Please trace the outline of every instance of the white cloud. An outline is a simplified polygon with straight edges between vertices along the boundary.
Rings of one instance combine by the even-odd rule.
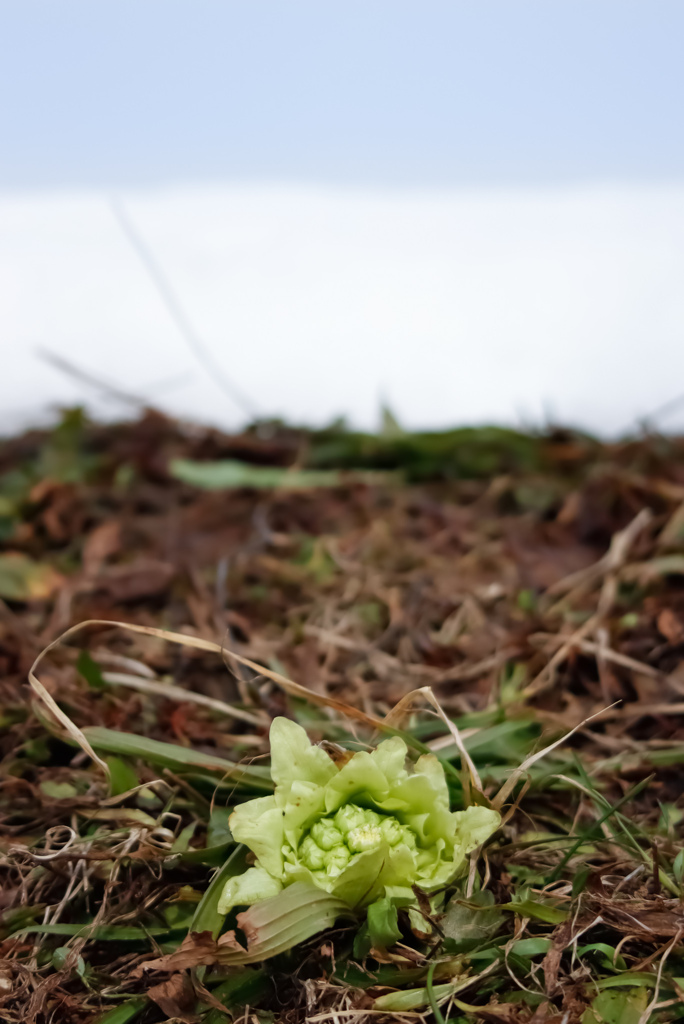
[[[209,350],[264,414],[317,424],[343,413],[361,427],[376,424],[380,397],[385,396],[405,424],[412,427],[491,421],[540,423],[546,414],[602,432],[619,431],[684,390],[684,186],[552,188],[544,190],[362,191],[286,186],[228,186],[131,192],[123,197],[130,216],[158,259]],[[109,414],[119,409],[35,357],[36,348],[46,348],[174,413],[231,426],[243,417],[196,360],[180,336],[111,213],[107,197],[92,193],[6,194],[0,197],[0,330],[4,366],[0,379],[0,428],[34,421],[50,404],[88,399],[91,407]],[[663,425],[684,427],[684,410]],[[156,392],[154,384],[176,378],[174,387]]]

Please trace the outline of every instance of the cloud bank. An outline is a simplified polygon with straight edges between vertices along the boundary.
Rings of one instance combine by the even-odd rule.
[[[229,185],[132,191],[121,196],[130,217],[164,269],[198,334],[224,372],[251,397],[260,414],[318,425],[344,414],[355,426],[374,427],[383,398],[407,427],[439,427],[460,423],[540,424],[549,418],[608,434],[621,432],[684,390],[684,186],[560,187],[537,190],[379,191],[266,185]],[[4,360],[0,383],[0,429],[8,430],[35,420],[56,404],[84,402],[101,415],[121,414],[125,408],[38,359],[36,349],[50,349],[90,372],[179,415],[234,428],[245,418],[184,342],[112,213],[108,197],[97,193],[7,193],[0,195],[0,330]],[[684,409],[663,422],[663,427],[684,427]]]

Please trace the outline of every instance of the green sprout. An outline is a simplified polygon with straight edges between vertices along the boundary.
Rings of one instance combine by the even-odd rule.
[[[415,885],[428,895],[447,886],[464,867],[467,855],[489,837],[501,822],[497,811],[476,805],[452,813],[443,766],[433,754],[424,755],[407,771],[407,745],[397,736],[381,742],[372,752],[357,751],[340,767],[322,749],[312,744],[303,728],[283,717],[274,719],[270,730],[271,772],[275,787],[274,794],[243,803],[231,814],[230,825],[234,838],[255,853],[255,865],[228,881],[219,902],[219,912],[227,913],[235,906],[250,905],[274,896],[294,882],[306,882],[335,895],[351,908],[366,908],[380,899],[395,906],[416,907]]]

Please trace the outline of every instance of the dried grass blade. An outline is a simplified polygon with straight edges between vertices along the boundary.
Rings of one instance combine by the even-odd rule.
[[[617,705],[613,704],[586,718],[567,733],[551,744],[527,758],[519,767],[514,770],[491,802],[495,809],[500,810],[503,805],[512,792],[518,781],[532,765],[568,740],[574,734],[580,730],[593,720]]]
[[[36,670],[46,654],[60,643],[64,637],[60,637],[45,648],[35,659],[28,674],[30,684],[35,694],[45,707],[52,718],[57,720],[68,734],[83,751],[101,768],[108,780],[110,773],[107,763],[99,757],[80,728],[63,712],[54,699],[36,675]]]
[[[89,619],[71,627],[52,642],[38,655],[29,674],[29,678],[35,693],[82,749],[108,773],[106,765],[95,753],[84,735],[59,708],[35,674],[40,663],[51,650],[80,631],[92,626],[114,627],[142,635],[152,636],[168,642],[221,655],[228,655],[240,664],[269,679],[290,695],[319,706],[329,707],[374,729],[385,729],[387,724],[383,720],[346,703],[313,691],[264,666],[227,649],[224,645],[198,637],[146,626],[114,620]]]
[[[218,713],[260,728],[268,728],[268,722],[266,718],[233,706],[223,701],[161,681],[146,679],[126,673],[112,672],[102,672],[103,681],[112,685],[122,685],[152,695],[175,701],[192,703],[206,707]]]
[[[421,696],[434,710],[447,727],[458,749],[463,765],[467,768],[473,788],[482,793],[483,789],[481,780],[474,763],[465,747],[462,736],[457,726],[445,713],[431,687],[425,686],[416,689],[405,695],[392,709],[384,720],[385,727],[400,725],[405,716],[409,714],[416,699]]]

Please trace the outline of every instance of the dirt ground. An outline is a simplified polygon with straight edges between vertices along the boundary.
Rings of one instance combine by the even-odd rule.
[[[135,423],[92,425],[72,410],[55,430],[8,439],[0,445],[0,1011],[7,1022],[305,1021],[429,1019],[561,1024],[684,1020],[683,791],[684,739],[684,439],[649,436],[612,446],[560,429],[538,437],[486,430],[373,438],[336,429],[312,434],[269,423],[232,437],[147,413]],[[503,826],[459,898],[460,930],[442,945],[405,931],[403,944],[357,962],[348,928],[315,938],[301,952],[239,970],[135,971],[153,956],[171,954],[206,912],[210,878],[232,851],[227,812],[241,796],[224,765],[254,766],[253,786],[267,778],[268,724],[276,714],[297,718],[317,740],[339,743],[373,736],[367,721],[387,715],[408,693],[427,686],[463,737],[488,799],[533,755],[575,728],[573,735],[513,779]],[[424,699],[415,695],[402,727],[459,770],[454,800],[466,799],[462,760],[449,729]],[[160,628],[222,645],[223,655],[124,630],[114,622]],[[77,745],[50,709],[50,696],[109,765],[109,780]],[[45,656],[32,689],[28,671],[41,650],[70,628],[96,619]],[[311,699],[279,683],[273,673],[310,690]],[[369,717],[345,718],[339,701]],[[237,663],[229,651],[257,664],[264,673]]]

